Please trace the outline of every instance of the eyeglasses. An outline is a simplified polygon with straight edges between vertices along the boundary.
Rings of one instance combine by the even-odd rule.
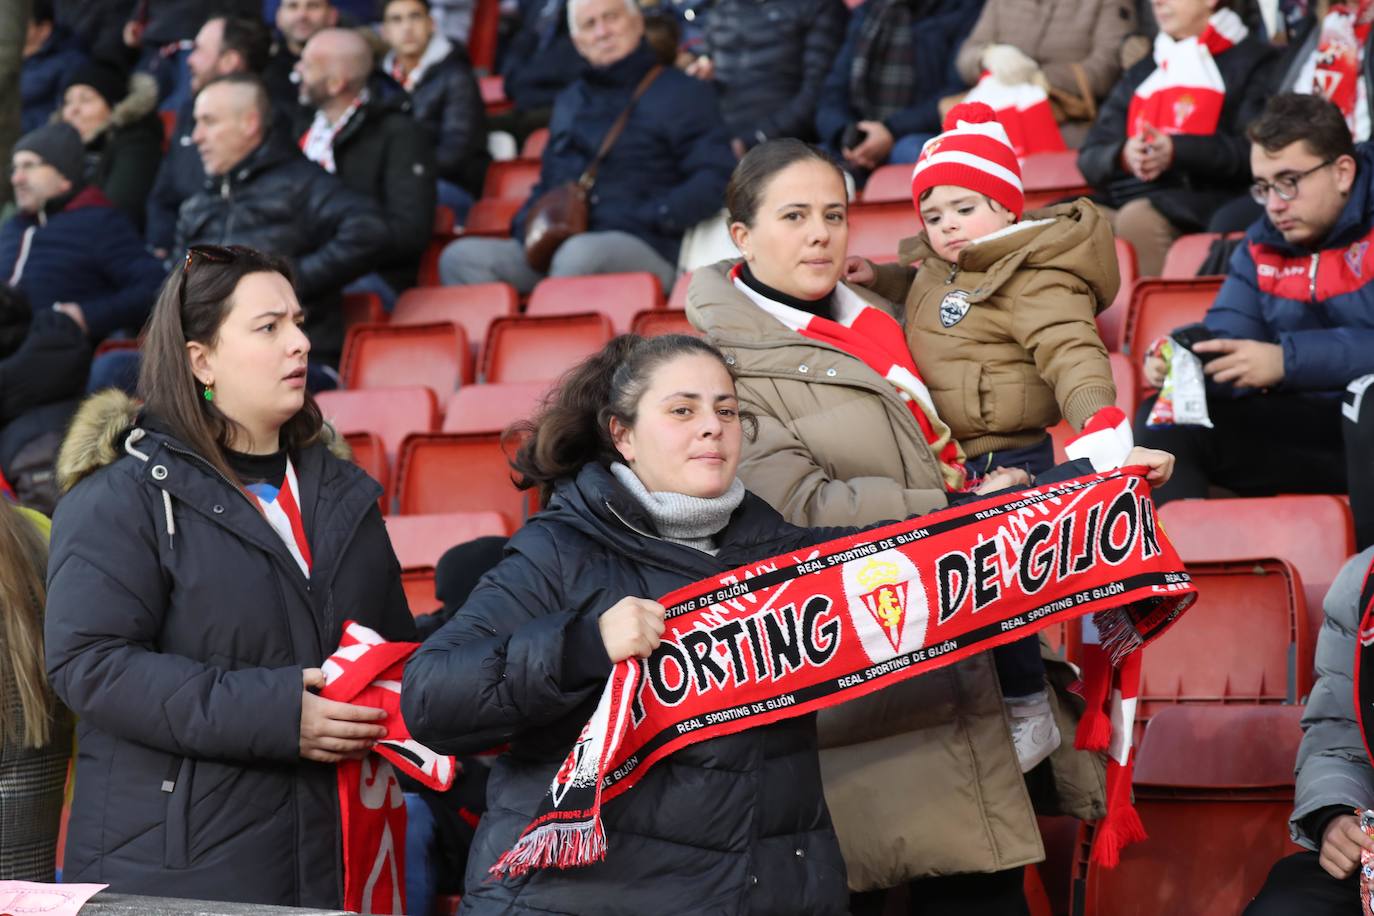
[[[1250,195],[1255,202],[1262,206],[1266,205],[1271,191],[1277,195],[1283,202],[1290,202],[1296,198],[1299,190],[1298,185],[1301,180],[1319,170],[1332,164],[1337,160],[1333,158],[1319,164],[1303,172],[1277,177],[1272,183],[1261,180],[1254,182],[1250,188]]]
[[[231,263],[236,259],[237,253],[234,248],[215,245],[198,245],[189,247],[184,258],[179,286],[179,298],[180,306],[184,309],[186,302],[186,291],[187,281],[194,259],[198,257],[205,261],[222,264]]]

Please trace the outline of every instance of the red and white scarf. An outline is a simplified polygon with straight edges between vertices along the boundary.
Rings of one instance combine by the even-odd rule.
[[[365,759],[344,761],[337,766],[337,784],[342,823],[345,909],[358,913],[400,916],[406,912],[404,894],[406,815],[404,796],[393,767],[435,791],[445,791],[452,785],[457,767],[454,757],[438,754],[412,739],[400,713],[400,694],[404,663],[420,644],[388,642],[370,628],[348,620],[338,649],[322,665],[326,683],[319,695],[335,701],[384,709],[386,734]]]
[[[262,482],[247,485],[246,490],[253,498],[269,524],[282,540],[297,563],[303,575],[308,579],[311,573],[312,559],[310,548],[305,532],[298,498],[299,488],[293,465],[288,456],[283,482],[280,488]]]
[[[1229,9],[1220,9],[1211,16],[1208,25],[1201,35],[1177,41],[1161,31],[1154,41],[1155,70],[1137,87],[1128,109],[1127,120],[1127,137],[1136,137],[1152,128],[1164,134],[1208,135],[1215,132],[1225,100],[1226,86],[1214,59],[1244,39],[1249,31],[1237,14]]]
[[[1357,143],[1370,137],[1368,88],[1362,76],[1366,44],[1374,15],[1374,1],[1358,0],[1357,4],[1334,4],[1321,22],[1317,47],[1300,72],[1296,85],[1297,91],[1309,91],[1333,102],[1342,112]]]
[[[609,855],[600,806],[631,788],[654,764],[687,745],[816,711],[1032,634],[1055,622],[1093,613],[1110,659],[1126,659],[1165,630],[1196,599],[1195,587],[1160,527],[1140,468],[1126,468],[982,500],[747,565],[675,591],[659,600],[668,608],[662,642],[648,660],[633,658],[617,664],[590,721],[555,775],[533,821],[491,869],[493,875],[589,864]],[[1089,688],[1107,693],[1111,669],[1094,672],[1103,683]],[[1111,801],[1129,807],[1128,790]]]
[[[1008,85],[994,78],[990,73],[984,72],[979,81],[965,97],[964,102],[982,102],[992,108],[998,121],[1003,125],[1016,156],[1021,160],[1030,154],[1063,151],[1067,149],[1047,93],[1041,86],[1031,83]]]
[[[336,167],[333,144],[337,136],[367,101],[370,93],[364,88],[336,121],[331,124],[323,111],[318,109],[308,129],[300,138],[299,145],[305,156],[331,173],[336,173]]]
[[[909,350],[901,327],[890,315],[865,303],[859,296],[842,284],[836,286],[832,299],[835,320],[826,319],[777,302],[755,291],[742,280],[742,262],[732,269],[730,275],[735,286],[752,301],[785,326],[804,337],[833,346],[857,358],[892,385],[910,410],[928,443],[939,460],[946,491],[961,492],[969,479],[961,450],[948,427],[938,416],[928,389],[921,377]]]

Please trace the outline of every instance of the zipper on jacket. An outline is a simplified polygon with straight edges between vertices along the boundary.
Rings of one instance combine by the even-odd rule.
[[[1309,272],[1309,294],[1310,300],[1314,303],[1316,302],[1317,288],[1317,277],[1319,262],[1320,252],[1314,252],[1311,257]]]

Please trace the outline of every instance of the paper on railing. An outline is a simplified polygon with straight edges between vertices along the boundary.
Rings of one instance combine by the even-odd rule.
[[[29,916],[34,913],[46,916],[76,916],[87,901],[98,892],[107,888],[108,884],[54,884],[9,880],[2,880],[0,884],[0,914],[12,914],[16,916]]]

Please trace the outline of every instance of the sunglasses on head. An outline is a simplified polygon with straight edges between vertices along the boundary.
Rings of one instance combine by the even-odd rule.
[[[237,258],[237,253],[233,248],[215,245],[197,245],[188,247],[182,266],[183,271],[179,286],[179,298],[180,304],[184,309],[185,301],[187,280],[193,264],[196,259],[212,263],[223,264],[231,263]]]

